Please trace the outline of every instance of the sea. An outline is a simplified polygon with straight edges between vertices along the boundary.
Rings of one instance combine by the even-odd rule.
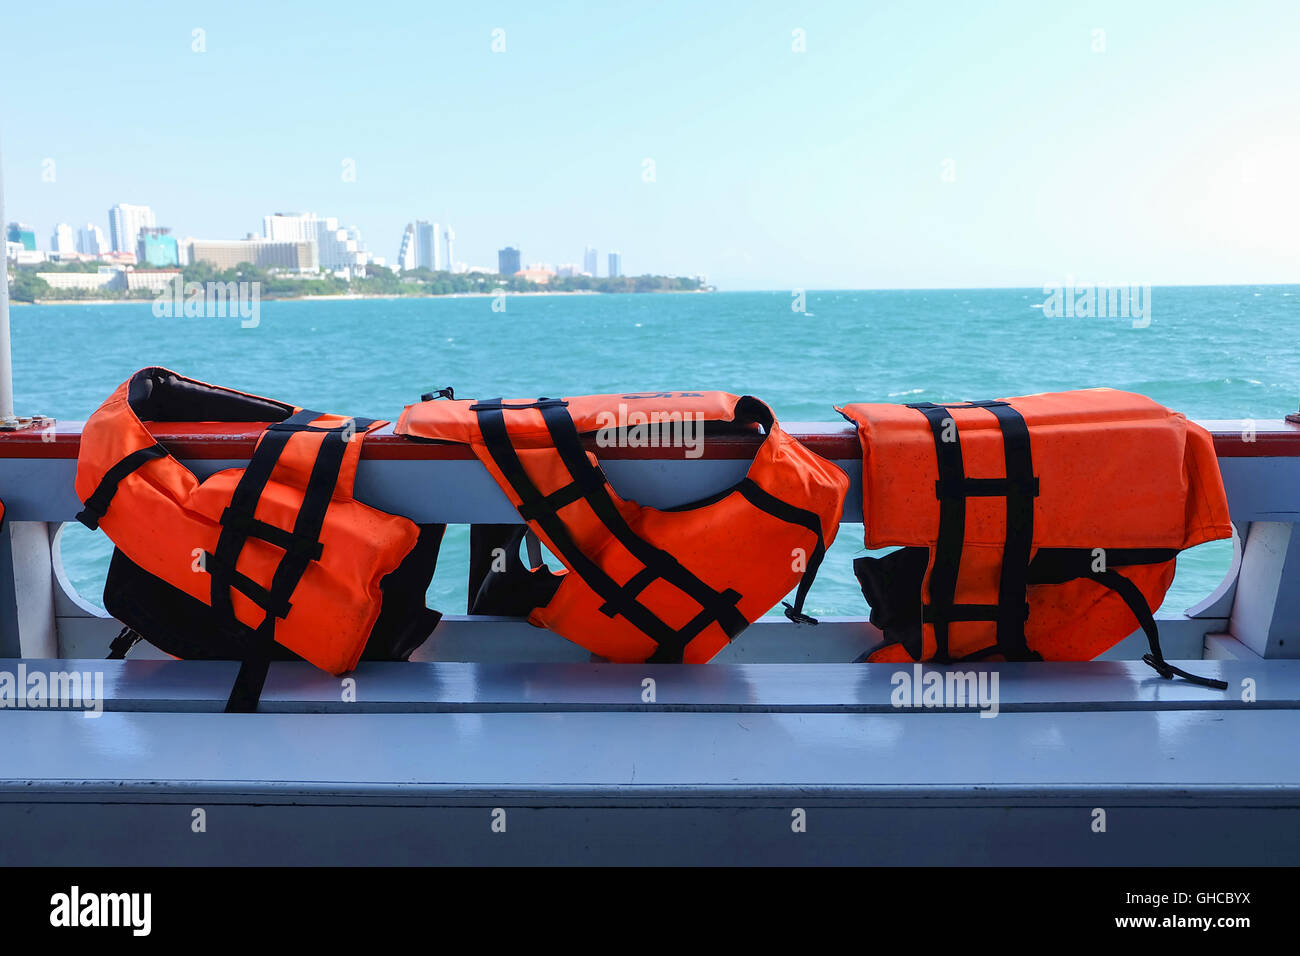
[[[458,397],[567,395],[654,390],[714,389],[759,396],[786,422],[837,421],[833,403],[957,401],[1099,386],[1140,392],[1195,419],[1272,419],[1300,409],[1300,285],[1151,288],[1143,318],[1055,316],[1042,289],[730,292],[684,294],[560,295],[261,301],[255,323],[239,317],[158,317],[150,303],[15,305],[11,308],[15,401],[18,412],[84,421],[114,388],[140,367],[161,364],[191,377],[323,410],[390,420],[430,388],[453,385]],[[843,525],[808,599],[813,615],[861,616],[868,611],[850,565],[864,551],[860,526]],[[1231,542],[1211,542],[1183,554],[1163,611],[1183,610],[1211,593],[1229,569]],[[60,539],[67,577],[85,599],[99,606],[111,546],[103,534],[71,524]],[[468,528],[450,527],[429,595],[429,604],[447,613],[464,613]]]

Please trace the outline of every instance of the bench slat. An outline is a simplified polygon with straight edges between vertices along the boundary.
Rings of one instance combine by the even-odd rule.
[[[385,713],[389,712],[542,713],[569,712],[826,713],[900,713],[891,702],[900,672],[914,677],[914,665],[792,664],[714,664],[698,667],[647,664],[363,663],[348,677],[355,682],[355,702],[343,700],[344,682],[302,662],[279,662],[271,666],[262,699],[262,713]],[[1113,661],[986,664],[980,670],[998,675],[998,705],[1001,713],[1062,712],[1300,709],[1300,660],[1255,661],[1182,661],[1192,671],[1229,682],[1226,693],[1180,680],[1165,681],[1140,661]],[[239,666],[231,661],[0,661],[0,671],[14,673],[22,662],[29,671],[102,672],[105,709],[112,711],[201,712],[221,711]],[[938,668],[927,665],[922,674],[974,671],[971,667]],[[1243,680],[1253,681],[1253,702],[1242,701]],[[646,701],[645,679],[654,680],[654,702]],[[13,712],[0,709],[0,721]],[[949,708],[919,708],[927,713]]]

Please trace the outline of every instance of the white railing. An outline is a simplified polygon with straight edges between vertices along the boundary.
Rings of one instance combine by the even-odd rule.
[[[1162,644],[1168,659],[1300,657],[1300,546],[1295,523],[1300,516],[1300,427],[1280,421],[1254,424],[1247,443],[1241,422],[1204,422],[1214,432],[1237,537],[1231,570],[1215,592],[1185,613],[1160,616]],[[71,587],[61,561],[62,527],[81,507],[72,489],[80,424],[66,423],[44,433],[0,434],[0,496],[9,511],[0,538],[0,657],[101,657],[120,626]],[[358,499],[417,521],[455,524],[517,522],[517,514],[485,468],[463,448],[404,441],[385,429],[368,440],[355,486]],[[735,483],[746,472],[753,437],[715,440],[701,459],[670,458],[671,450],[599,449],[603,468],[622,495],[657,508],[688,503]],[[416,655],[417,660],[586,661],[588,652],[521,619],[448,615]],[[866,621],[866,605],[860,618],[822,618],[818,627],[798,627],[778,617],[760,620],[718,657],[719,662],[845,662],[879,642],[879,634]],[[158,434],[199,477],[244,463],[257,429],[220,435],[169,424],[158,428]],[[856,437],[847,424],[789,424],[788,430],[847,470],[853,482],[846,502],[843,534],[859,536],[861,492]],[[1145,638],[1137,632],[1103,656],[1131,660],[1145,652]],[[132,656],[157,654],[141,644]]]

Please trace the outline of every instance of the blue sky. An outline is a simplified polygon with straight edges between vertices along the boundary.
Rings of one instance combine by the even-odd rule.
[[[496,4],[320,1],[311,3],[10,3],[0,15],[0,132],[4,148],[5,215],[34,225],[43,246],[56,222],[107,224],[107,207],[118,201],[146,203],[180,236],[235,237],[258,229],[268,211],[313,210],[359,227],[369,249],[393,260],[405,222],[428,217],[456,227],[458,260],[494,267],[497,248],[517,243],[526,261],[579,262],[585,243],[622,251],[627,272],[701,273],[730,289],[1036,286],[1064,281],[1169,283],[1300,282],[1300,4],[1293,2],[718,3]],[[794,29],[806,31],[806,53],[792,51]],[[505,30],[505,53],[490,49],[496,28]],[[206,53],[192,52],[194,29],[203,29]],[[343,181],[343,160],[355,162],[355,182]],[[644,160],[654,160],[654,182],[643,180]],[[41,180],[51,158],[55,182]]]

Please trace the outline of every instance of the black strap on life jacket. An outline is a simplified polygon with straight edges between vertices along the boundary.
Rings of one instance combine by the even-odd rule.
[[[91,530],[97,530],[99,522],[104,516],[122,481],[129,475],[149,461],[165,457],[169,454],[166,448],[158,442],[149,446],[128,454],[108,469],[93,492],[85,501],[83,510],[76,515],[76,519]]]
[[[1142,659],[1166,680],[1177,676],[1196,684],[1219,689],[1227,689],[1226,682],[1191,674],[1166,662],[1160,646],[1158,628],[1152,609],[1136,583],[1113,568],[1164,563],[1175,559],[1179,551],[1171,548],[1129,549],[1106,549],[1042,548],[1037,552],[1030,566],[1030,584],[1058,584],[1081,578],[1089,579],[1113,591],[1125,601],[1147,638],[1150,650]],[[1104,568],[1097,569],[1095,563],[1099,557],[1104,557]]]
[[[909,404],[927,416],[935,439],[939,476],[936,492],[940,500],[940,525],[933,570],[930,577],[931,604],[923,608],[923,620],[934,625],[938,650],[935,659],[947,661],[947,624],[952,621],[995,620],[997,624],[996,644],[961,658],[968,661],[1000,653],[1006,660],[1040,660],[1042,656],[1028,649],[1023,628],[1028,615],[1027,588],[1030,583],[1058,583],[1084,576],[1116,592],[1128,605],[1148,638],[1150,652],[1142,658],[1164,678],[1177,676],[1202,685],[1226,689],[1226,683],[1189,674],[1163,660],[1153,613],[1136,583],[1114,570],[1092,571],[1093,552],[1088,549],[1040,549],[1031,563],[1033,528],[1033,500],[1040,492],[1033,470],[1028,426],[1021,415],[1005,401],[980,401],[953,405]],[[1006,526],[998,604],[992,608],[979,605],[954,605],[953,597],[965,536],[965,499],[976,496],[1006,497]],[[947,408],[985,408],[997,417],[1004,445],[1005,478],[972,479],[964,476],[958,432]],[[1109,566],[1157,563],[1173,559],[1177,552],[1170,549],[1114,549],[1105,551]],[[945,440],[945,429],[951,427],[951,441]]]
[[[935,444],[938,469],[939,530],[930,580],[930,602],[922,608],[923,622],[933,624],[936,642],[935,661],[949,662],[948,625],[954,621],[996,621],[996,644],[968,656],[967,660],[999,653],[1008,661],[1042,659],[1027,647],[1024,631],[1027,609],[1028,572],[1033,536],[1033,503],[1039,492],[1038,480],[1034,475],[1028,427],[1020,413],[1004,401],[982,401],[956,404],[912,403],[907,406],[923,413],[930,424]],[[972,497],[1000,497],[1006,500],[1006,528],[997,605],[955,604],[955,595],[965,538],[966,500]],[[984,408],[996,417],[1003,436],[1005,478],[967,478],[955,421],[947,412],[952,408]]]
[[[1226,691],[1228,684],[1223,681],[1194,675],[1170,664],[1164,659],[1159,642],[1158,630],[1152,611],[1137,585],[1126,577],[1113,570],[1108,570],[1100,573],[1090,574],[1089,578],[1119,594],[1136,617],[1148,640],[1150,651],[1141,659],[1167,680],[1177,676],[1200,685]]]
[[[269,426],[257,445],[221,518],[222,529],[214,552],[204,555],[203,569],[211,575],[211,607],[237,632],[245,628],[235,617],[231,590],[238,590],[266,612],[262,623],[256,628],[252,651],[243,659],[226,706],[226,712],[255,712],[268,673],[276,620],[287,616],[292,606],[289,600],[310,563],[321,558],[320,531],[338,480],[349,438],[363,434],[374,420],[357,418],[337,426],[316,426],[311,424],[321,413],[303,409],[283,421]],[[259,501],[280,457],[292,435],[302,431],[324,432],[291,533],[254,518]],[[264,540],[285,550],[273,574],[270,588],[264,588],[235,570],[241,550],[250,537]]]
[[[820,517],[816,513],[790,504],[768,493],[749,478],[745,478],[734,487],[754,506],[783,521],[806,528],[816,535],[816,542],[813,553],[807,557],[807,562],[796,591],[795,603],[782,602],[785,616],[794,623],[816,625],[818,620],[803,612],[806,597],[824,558],[826,550]]]
[[[716,622],[731,640],[749,624],[736,606],[742,595],[732,589],[717,591],[683,566],[675,557],[635,534],[612,501],[603,472],[588,459],[579,434],[563,400],[543,398],[531,403],[505,404],[501,399],[479,402],[469,408],[478,416],[479,429],[490,456],[521,502],[517,509],[524,519],[536,523],[564,561],[605,603],[600,609],[607,617],[622,616],[658,644],[650,662],[681,662],[686,646],[711,624]],[[526,473],[509,437],[504,413],[524,409],[539,409],[558,455],[569,472],[572,482],[550,495],[543,495]],[[560,506],[583,499],[606,528],[644,567],[625,584],[619,584],[579,549],[558,513]],[[640,601],[640,594],[656,580],[664,580],[688,595],[701,606],[701,611],[681,628],[672,628]]]

